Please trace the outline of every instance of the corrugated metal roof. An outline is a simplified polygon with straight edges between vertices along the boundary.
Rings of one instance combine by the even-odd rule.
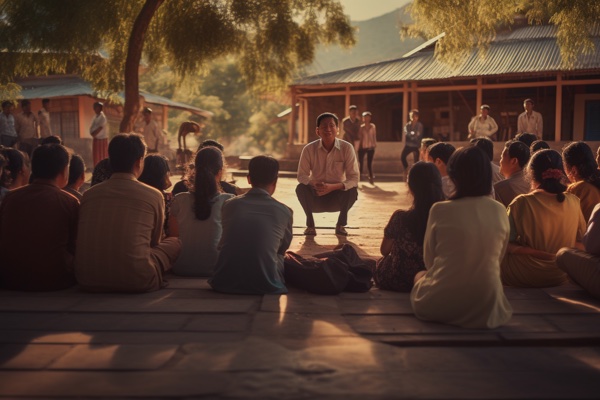
[[[556,28],[552,26],[529,26],[500,35],[491,43],[486,56],[478,49],[474,49],[459,67],[455,69],[435,59],[432,49],[426,49],[408,56],[401,58],[329,73],[302,78],[296,81],[293,85],[309,85],[359,83],[379,83],[405,81],[418,81],[470,77],[562,71],[560,51],[556,42]],[[593,54],[580,56],[572,70],[585,70],[600,69],[600,37],[593,37],[596,50]]]
[[[21,98],[26,99],[49,98],[71,96],[81,96],[85,95],[95,97],[97,96],[97,92],[93,90],[92,86],[80,77],[72,75],[59,75],[57,76],[35,77],[20,79],[16,81],[22,88],[21,93]],[[152,104],[165,105],[174,108],[185,110],[209,118],[213,116],[213,113],[184,103],[173,101],[167,98],[144,91],[140,89],[140,95],[144,97],[145,101]],[[122,92],[119,96],[124,99]]]

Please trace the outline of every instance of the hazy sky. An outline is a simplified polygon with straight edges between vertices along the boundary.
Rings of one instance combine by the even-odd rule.
[[[340,0],[340,3],[344,6],[345,14],[350,15],[351,20],[356,21],[360,21],[370,19],[387,13],[401,7],[411,0]]]

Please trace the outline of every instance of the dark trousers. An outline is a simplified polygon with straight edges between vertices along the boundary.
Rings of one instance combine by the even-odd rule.
[[[420,148],[416,147],[405,146],[401,154],[401,161],[404,168],[406,170],[408,166],[407,157],[410,153],[413,153],[413,157],[414,163],[418,162],[419,160],[419,149]]]
[[[318,196],[315,191],[310,185],[298,184],[296,191],[297,196],[307,217],[306,224],[309,227],[314,227],[315,224],[313,216],[313,212],[331,212],[340,211],[339,215],[337,225],[345,226],[347,223],[348,212],[357,199],[358,193],[357,188],[353,188],[348,190],[337,190],[323,196]]]
[[[14,146],[17,141],[17,137],[8,135],[1,135],[1,145],[7,147],[14,147]]]
[[[367,156],[367,165],[369,173],[369,177],[373,178],[372,167],[372,163],[374,156],[375,148],[365,148],[367,149],[360,148],[358,151],[360,174],[362,174],[363,170],[363,164],[365,153]]]

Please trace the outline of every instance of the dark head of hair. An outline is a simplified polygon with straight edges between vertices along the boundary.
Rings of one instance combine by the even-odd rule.
[[[355,105],[350,105],[349,108],[349,110],[357,109],[358,107]]]
[[[530,158],[530,151],[528,147],[524,143],[517,140],[510,140],[505,143],[506,152],[510,158],[517,158],[519,166],[523,169],[526,165]]]
[[[138,178],[139,181],[155,188],[161,191],[167,189],[167,176],[170,170],[166,157],[156,154],[146,155],[144,162],[144,167],[141,174]]]
[[[524,104],[529,102],[530,103],[533,105],[534,105],[534,101],[530,98],[526,98],[528,99],[525,99],[523,103],[524,103]]]
[[[62,144],[62,140],[59,136],[53,135],[52,135],[45,138],[41,139],[40,143],[41,145],[50,144]]]
[[[59,144],[47,144],[38,147],[33,151],[31,163],[32,165],[32,174],[37,179],[55,179],[69,164],[70,156],[65,147]]]
[[[21,101],[21,107],[23,108],[30,105],[31,104],[30,100],[26,99],[25,99]]]
[[[277,181],[279,169],[279,164],[277,160],[270,156],[260,155],[262,156],[257,156],[251,159],[248,167],[250,180],[253,187],[264,187]]]
[[[219,191],[219,187],[216,178],[219,173],[223,168],[223,156],[221,152],[218,148],[211,146],[200,149],[197,153],[195,158],[194,195],[194,207],[195,215],[198,220],[206,220],[211,216],[212,200]]]
[[[5,157],[0,153],[0,169],[3,169],[7,163],[7,161]]]
[[[148,107],[144,107],[142,113],[145,114],[152,114],[153,110],[152,109]]]
[[[492,172],[489,158],[482,149],[476,146],[469,146],[457,150],[451,157],[448,164],[448,174],[455,185],[456,191],[452,199],[459,199],[465,197],[485,196],[490,195],[492,188]]]
[[[91,182],[91,186],[98,184],[107,180],[111,177],[113,171],[110,164],[110,159],[106,158],[97,163],[93,170]]]
[[[203,148],[211,146],[217,148],[222,152],[224,151],[224,147],[222,144],[215,140],[211,139],[206,139],[201,143],[199,147],[200,149]]]
[[[537,140],[537,136],[536,135],[532,133],[523,132],[517,135],[516,135],[515,139],[524,143],[529,147],[530,147],[533,142]]]
[[[539,184],[538,188],[545,190],[546,192],[556,194],[557,202],[563,202],[565,198],[564,192],[567,188],[561,183],[564,177],[563,170],[563,164],[561,156],[557,151],[549,149],[544,149],[534,153],[527,167],[527,174],[531,180]]]
[[[418,115],[419,115],[419,111],[418,109],[414,109],[409,112],[409,116]]]
[[[321,114],[317,117],[316,122],[317,127],[319,127],[322,120],[326,118],[333,118],[334,121],[337,127],[339,124],[339,120],[337,116],[333,113],[329,112],[326,112]]]
[[[568,168],[575,167],[580,178],[600,189],[600,172],[598,169],[598,165],[592,150],[585,142],[579,141],[577,142],[572,142],[565,147],[563,151],[563,158],[564,162]]]
[[[0,178],[0,185],[4,187],[8,187],[14,180],[17,176],[23,169],[27,163],[26,155],[22,152],[13,148],[5,148],[0,149],[0,152],[4,157],[6,159],[6,163],[4,167],[2,176]]]
[[[433,161],[439,159],[447,165],[451,156],[456,150],[454,146],[449,143],[445,142],[439,142],[433,144],[428,148],[428,152]]]
[[[530,146],[530,153],[532,154],[537,151],[543,149],[550,149],[550,147],[548,143],[542,140],[535,140]]]
[[[14,105],[11,101],[3,101],[2,103],[2,107],[3,109]]]
[[[68,185],[72,185],[84,174],[85,170],[85,164],[83,158],[80,156],[75,154],[71,158],[69,166],[69,172]]]
[[[133,171],[134,164],[140,159],[143,158],[146,152],[146,145],[141,135],[137,134],[118,134],[109,142],[108,151],[111,168],[113,173],[118,173],[122,172],[129,173]]]
[[[434,144],[438,142],[437,141],[435,138],[423,138],[421,141],[421,146],[426,148],[427,149]]]
[[[101,109],[103,109],[104,105],[102,102],[96,101],[98,102],[94,102],[93,106],[94,108],[99,107]]]
[[[437,202],[445,199],[442,187],[441,174],[434,164],[420,161],[413,165],[409,172],[408,179],[408,186],[413,196],[413,203],[411,209],[405,214],[403,222],[419,245],[423,244],[430,207]]]
[[[475,146],[478,147],[484,151],[484,152],[488,157],[490,162],[493,161],[494,152],[494,148],[492,140],[486,137],[480,137],[478,138],[474,138],[470,140],[470,143]]]
[[[42,99],[42,105],[45,106],[49,104],[50,103],[50,99],[46,98]]]

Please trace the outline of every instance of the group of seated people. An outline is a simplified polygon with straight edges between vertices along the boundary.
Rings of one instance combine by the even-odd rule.
[[[286,293],[283,260],[292,239],[292,209],[272,198],[276,188],[279,164],[272,156],[256,156],[249,163],[248,182],[252,188],[240,196],[240,189],[223,183],[225,160],[217,142],[204,143],[195,155],[193,166],[174,194],[166,191],[171,186],[168,160],[157,154],[146,155],[146,146],[140,134],[118,134],[109,142],[109,158],[96,164],[90,188],[82,195],[78,191],[84,180],[83,165],[59,143],[44,144],[34,150],[31,161],[15,149],[0,148],[1,201],[0,206],[0,288],[15,290],[59,290],[78,284],[84,290],[98,292],[144,292],[166,287],[165,273],[208,277],[213,290],[229,293],[262,294]],[[600,238],[600,170],[591,148],[582,141],[566,145],[562,155],[543,142],[529,143],[526,134],[506,143],[498,165],[493,164],[493,143],[488,139],[474,138],[469,145],[458,149],[447,143],[423,142],[422,161],[415,163],[408,174],[408,188],[414,200],[410,209],[395,211],[385,228],[381,245],[382,258],[373,271],[374,280],[380,289],[411,292],[411,301],[416,317],[471,328],[494,328],[507,322],[513,313],[502,286],[541,287],[560,285],[570,277],[593,295],[600,296]],[[334,125],[318,135],[331,143],[329,150],[349,147],[335,139],[338,122],[328,115]],[[342,183],[339,190],[349,189],[348,209],[356,199],[356,187]],[[300,185],[310,186],[312,177],[299,176]],[[311,213],[307,212],[307,226],[314,229]],[[341,215],[335,233],[347,223]]]
[[[503,286],[528,287],[548,287],[560,285],[572,279],[595,297],[600,298],[600,171],[598,167],[600,151],[595,159],[592,149],[585,142],[574,142],[567,145],[561,154],[533,135],[525,133],[505,143],[498,167],[493,162],[493,144],[486,138],[473,139],[469,145],[457,150],[450,144],[424,139],[421,150],[425,162],[416,162],[408,174],[408,187],[414,201],[410,210],[398,210],[391,217],[385,229],[381,247],[382,258],[378,261],[374,276],[376,284],[382,289],[410,292],[413,309],[418,318],[474,328],[494,328],[508,321],[513,311],[503,292]],[[494,176],[494,166],[502,174],[504,179]]]

